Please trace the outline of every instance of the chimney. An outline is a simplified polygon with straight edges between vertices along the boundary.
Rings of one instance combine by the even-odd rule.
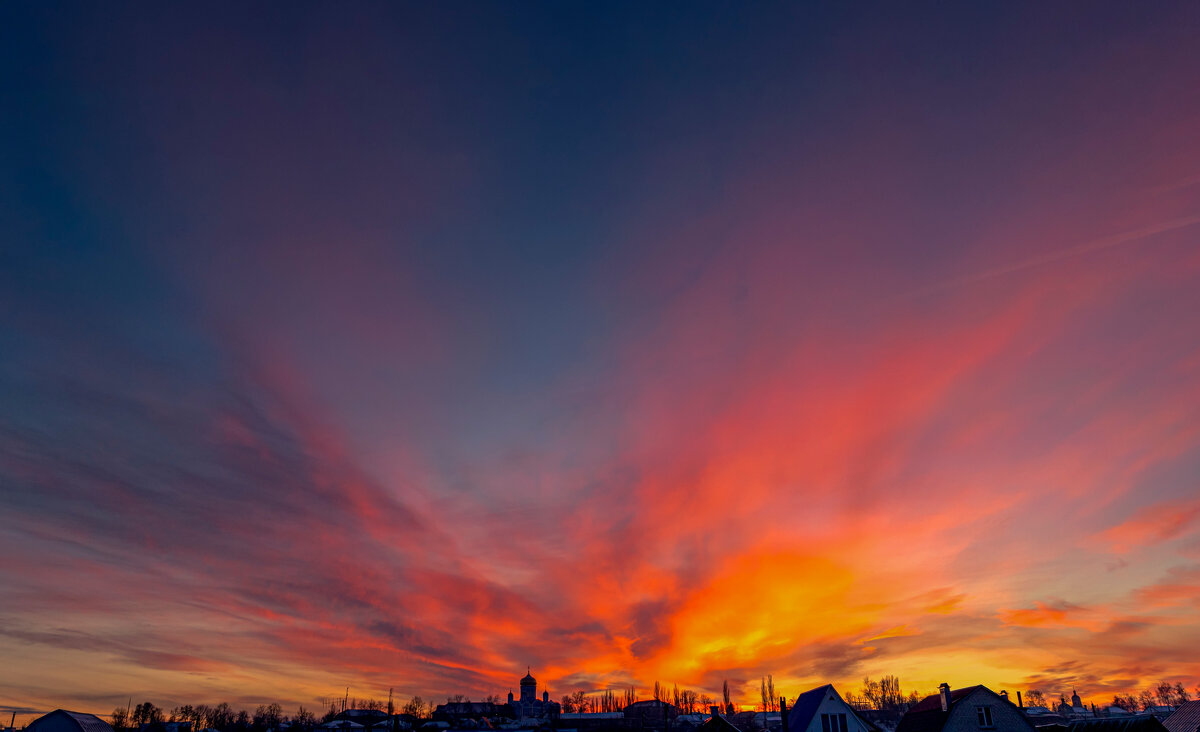
[[[941,701],[941,708],[943,712],[948,712],[950,704],[950,688],[948,684],[944,682],[939,685],[939,693]]]
[[[720,716],[719,707],[716,705],[710,705],[710,717],[716,717]]]
[[[788,711],[785,697],[781,696],[779,700],[781,719],[781,732],[789,732],[788,719]]]
[[[1000,693],[1001,698],[1008,702],[1009,699],[1008,694],[1006,690],[1002,690]]]
[[[1018,708],[1023,708],[1023,704],[1021,692],[1017,690],[1017,704]]]

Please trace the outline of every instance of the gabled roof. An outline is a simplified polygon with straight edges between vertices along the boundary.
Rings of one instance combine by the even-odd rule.
[[[628,709],[638,710],[646,708],[663,707],[669,707],[674,708],[674,705],[669,702],[662,700],[649,699],[634,702],[623,708]]]
[[[922,712],[936,709],[941,712],[941,702],[940,693],[935,693],[927,696],[915,705],[909,709],[909,712]],[[950,705],[951,707],[959,701],[980,688],[987,688],[980,685],[973,686],[956,689],[950,691]]]
[[[109,726],[107,722],[99,718],[94,714],[85,714],[81,712],[69,712],[65,709],[55,709],[54,712],[40,716],[24,728],[30,732],[37,732],[37,728],[43,725],[55,725],[65,721],[68,726],[75,727],[81,732],[113,732],[113,727]]]
[[[976,685],[950,691],[949,708],[946,712],[942,710],[940,693],[927,696],[907,711],[897,725],[896,732],[940,732],[956,704],[976,691],[983,689],[994,695],[998,699],[1002,698],[981,685]]]
[[[30,732],[36,732],[41,723],[52,724],[58,720],[65,721],[71,726],[76,727],[82,732],[113,732],[112,726],[95,715],[58,709],[43,716],[34,721],[26,729]]]
[[[695,729],[705,732],[740,732],[736,726],[735,726],[724,717],[719,715],[715,715]]]
[[[1161,723],[1170,732],[1196,732],[1200,727],[1200,700],[1192,700],[1181,705]]]
[[[844,703],[840,695],[832,685],[826,684],[803,693],[796,697],[788,713],[788,729],[792,732],[802,732],[808,727],[826,696],[830,693]],[[846,705],[849,710],[869,729],[877,729],[875,725],[858,715],[853,709]]]
[[[788,714],[788,729],[801,732],[807,728],[825,697],[827,692],[833,689],[832,685],[826,684],[803,693],[796,697]]]

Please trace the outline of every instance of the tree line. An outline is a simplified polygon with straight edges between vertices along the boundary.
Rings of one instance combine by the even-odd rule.
[[[723,712],[732,714],[737,711],[733,701],[728,681],[724,680],[722,688],[722,699],[720,704],[710,695],[673,684],[669,687],[660,681],[655,681],[651,692],[653,700],[671,704],[683,714],[705,713],[715,705]],[[578,690],[562,697],[560,703],[563,713],[594,713],[617,712],[640,700],[633,687],[622,688],[620,695],[610,689],[595,691]],[[779,702],[776,694],[772,675],[765,675],[761,681],[762,702],[759,711],[779,711]]]
[[[1115,695],[1113,699],[1113,705],[1131,712],[1147,710],[1154,706],[1177,707],[1190,700],[1192,695],[1178,682],[1173,685],[1165,681],[1161,681],[1158,685],[1141,691],[1136,694]],[[1196,695],[1200,697],[1200,685],[1196,690]]]
[[[1176,707],[1190,700],[1192,696],[1181,683],[1172,684],[1162,680],[1159,684],[1139,692],[1114,695],[1112,705],[1133,713],[1146,711],[1156,706]],[[1053,709],[1070,706],[1066,692],[1060,692],[1057,704],[1050,702],[1051,695],[1047,695],[1042,689],[1030,689],[1025,692],[1024,702],[1026,706]],[[1200,687],[1196,688],[1195,694],[1200,697]]]
[[[923,695],[915,691],[905,695],[901,690],[899,678],[895,676],[884,676],[878,682],[866,677],[859,693],[848,692],[843,696],[846,702],[855,708],[902,711],[922,700]],[[1192,695],[1178,681],[1174,684],[1163,681],[1156,685],[1136,693],[1119,694],[1114,696],[1112,705],[1133,712],[1145,711],[1156,706],[1176,707],[1191,699]],[[1061,706],[1070,706],[1067,695],[1063,693],[1058,694],[1058,704],[1050,703],[1051,695],[1040,689],[1027,689],[1022,700],[1025,706],[1052,709]],[[1196,688],[1195,695],[1200,697],[1200,687]]]
[[[162,732],[166,723],[189,723],[194,732],[211,729],[221,732],[267,732],[280,729],[286,724],[291,732],[310,732],[319,724],[328,722],[347,709],[375,710],[387,713],[400,712],[421,719],[431,719],[435,707],[432,701],[427,702],[420,696],[414,696],[397,709],[391,700],[386,703],[376,699],[351,698],[347,695],[339,698],[321,700],[327,711],[320,717],[301,705],[294,715],[287,716],[279,703],[259,705],[253,713],[246,710],[236,710],[227,702],[211,705],[202,704],[177,706],[168,711],[148,702],[114,709],[110,717],[113,728],[118,732],[141,729],[145,726],[152,732]],[[492,697],[498,702],[500,697]]]
[[[562,697],[559,702],[563,713],[613,713],[622,711],[624,708],[641,700],[633,686],[621,689],[619,693],[611,689],[590,692],[585,690],[578,690]],[[670,687],[659,681],[655,681],[652,691],[652,698],[657,701],[673,704],[682,713],[687,714],[706,711],[713,702],[712,697],[686,688],[681,690],[676,683]]]
[[[281,705],[276,703],[261,705],[252,714],[244,709],[235,711],[226,701],[212,706],[206,704],[177,706],[169,711],[160,708],[151,702],[143,702],[133,707],[115,708],[111,716],[112,727],[117,731],[138,730],[145,726],[152,730],[162,730],[165,723],[190,723],[193,730],[214,729],[224,732],[266,732],[277,729],[286,721],[298,732],[310,730],[318,724],[314,713],[300,706],[295,715],[289,717],[284,714]]]

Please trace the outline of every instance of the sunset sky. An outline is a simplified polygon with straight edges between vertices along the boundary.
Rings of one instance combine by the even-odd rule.
[[[663,682],[718,695],[725,678],[752,705],[764,674],[788,697],[826,681],[853,692],[865,675],[898,674],[905,691],[972,684],[1079,694],[1098,703],[1162,680],[1200,685],[1200,3],[410,3],[245,4],[0,2],[0,706],[24,721],[56,706],[103,714],[127,702],[316,705],[323,696],[505,695],[529,667],[551,694]]]

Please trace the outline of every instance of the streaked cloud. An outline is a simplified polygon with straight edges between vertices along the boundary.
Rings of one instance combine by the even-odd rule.
[[[0,676],[0,706],[108,711],[132,696],[160,703],[315,704],[326,695],[503,694],[528,665],[555,697],[573,690],[675,683],[716,694],[726,679],[748,703],[768,672],[788,696],[825,681],[853,689],[864,675],[899,674],[908,690],[932,691],[939,682],[1079,691],[1095,701],[1165,677],[1197,682],[1200,434],[1200,264],[1195,100],[1178,91],[1198,71],[1195,50],[1176,34],[1195,14],[1161,7],[1134,22],[1109,8],[1089,18],[1105,32],[1081,38],[1074,18],[974,16],[878,20],[828,8],[781,20],[767,8],[664,19],[652,8],[614,8],[604,23],[583,9],[527,7],[449,19],[447,8],[297,9],[293,25],[266,33],[253,12],[220,22],[186,8],[159,8],[138,20],[8,6],[0,41],[26,71],[0,147],[0,235],[0,327],[0,657],[21,676]]]

